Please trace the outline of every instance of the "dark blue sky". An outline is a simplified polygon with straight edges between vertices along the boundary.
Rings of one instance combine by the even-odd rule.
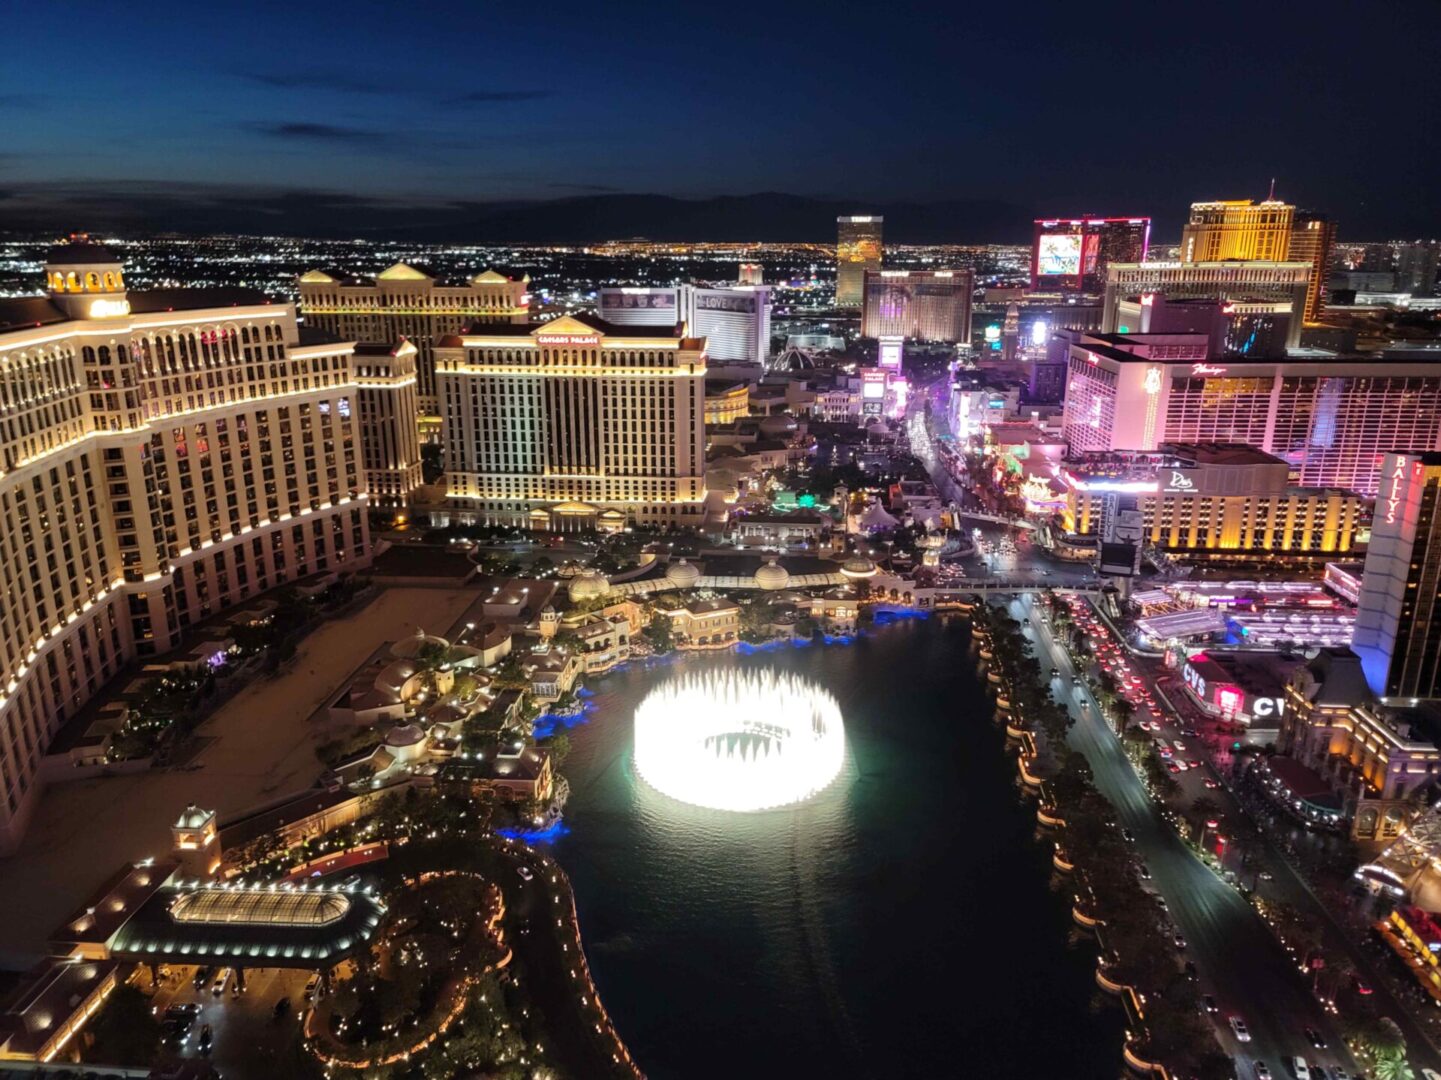
[[[547,198],[618,191],[703,196],[770,190],[864,200],[1000,199],[1040,212],[1148,213],[1173,221],[1192,198],[1261,196],[1273,174],[1283,197],[1334,213],[1350,237],[1441,232],[1441,167],[1435,58],[1440,3],[1166,4],[956,2],[570,4],[347,2],[327,4],[23,3],[6,11],[7,60],[0,69],[0,194],[8,223],[28,203],[100,191],[123,198],[172,184],[334,192],[401,200]]]

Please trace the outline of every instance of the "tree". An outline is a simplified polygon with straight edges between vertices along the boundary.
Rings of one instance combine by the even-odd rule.
[[[119,984],[111,993],[104,1006],[88,1029],[94,1041],[88,1056],[95,1061],[118,1066],[141,1067],[149,1065],[157,1055],[162,1030],[144,994],[130,984]]]
[[[671,620],[663,615],[654,615],[644,631],[657,655],[671,652],[675,646]]]
[[[567,733],[558,730],[549,738],[545,744],[550,753],[552,768],[559,768],[563,763],[571,751],[571,741]]]
[[[1206,795],[1201,795],[1194,799],[1190,806],[1191,814],[1197,821],[1203,822],[1214,819],[1222,808],[1216,800]]]
[[[1414,1080],[1414,1071],[1404,1057],[1404,1053],[1392,1055],[1386,1055],[1378,1058],[1372,1070],[1376,1080]]]

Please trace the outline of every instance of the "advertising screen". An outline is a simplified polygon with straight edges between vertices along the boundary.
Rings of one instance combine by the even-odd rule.
[[[862,396],[864,400],[880,400],[884,398],[886,381],[883,373],[868,373],[863,377]]]
[[[1077,234],[1043,234],[1038,238],[1037,257],[1037,276],[1075,276],[1081,272],[1082,254],[1082,237]]]
[[[879,355],[878,362],[880,367],[899,370],[902,365],[903,339],[886,337],[879,340]]]

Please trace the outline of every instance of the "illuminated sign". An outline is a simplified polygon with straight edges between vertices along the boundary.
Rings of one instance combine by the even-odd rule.
[[[755,296],[738,296],[725,293],[717,293],[697,291],[695,295],[695,302],[697,310],[710,310],[750,314],[755,312]]]
[[[866,371],[863,377],[862,394],[863,400],[872,401],[878,401],[884,398],[886,378],[885,373],[880,371]]]
[[[1082,237],[1077,234],[1043,234],[1037,239],[1036,268],[1037,276],[1075,276],[1081,272],[1082,258]]]
[[[1048,337],[1048,328],[1047,323],[1043,320],[1038,320],[1032,324],[1031,331],[1031,343],[1036,346],[1041,346],[1045,345]]]
[[[895,337],[886,337],[879,340],[879,367],[898,370],[902,367],[903,349],[903,339]]]
[[[88,308],[88,318],[103,318],[122,317],[130,314],[130,306],[127,300],[107,299],[98,299],[91,302]]]
[[[1187,663],[1183,669],[1183,679],[1195,694],[1198,699],[1205,700],[1207,680],[1199,674],[1191,664]]]
[[[1158,394],[1162,386],[1162,375],[1160,367],[1151,367],[1146,372],[1144,382],[1144,388],[1147,394],[1153,395]]]
[[[1223,375],[1228,369],[1224,367],[1209,365],[1201,363],[1197,363],[1192,365],[1192,371],[1193,375],[1205,376],[1218,375]]]
[[[1395,464],[1387,480],[1385,500],[1385,523],[1394,525],[1397,521],[1403,496],[1403,486],[1408,470],[1409,459],[1403,455],[1396,455]],[[1423,470],[1419,458],[1414,464],[1413,469],[1416,479],[1419,479]]]
[[[618,290],[603,290],[600,298],[602,311],[649,309],[665,312],[674,312],[677,307],[677,294],[675,289],[659,289],[627,287]]]
[[[1169,491],[1189,491],[1194,490],[1194,482],[1185,472],[1172,468],[1165,490]]]
[[[999,342],[1001,334],[1001,328],[999,324],[990,324],[984,328],[984,337],[987,342]]]
[[[1217,693],[1217,702],[1223,715],[1228,718],[1238,715],[1241,711],[1244,701],[1244,693],[1234,686],[1222,686]]]
[[[1285,702],[1283,698],[1258,698],[1252,706],[1252,715],[1257,719],[1273,717],[1281,718],[1284,714],[1285,708]]]
[[[587,335],[577,334],[540,334],[535,338],[541,346],[594,346],[600,344],[600,337],[596,334]]]

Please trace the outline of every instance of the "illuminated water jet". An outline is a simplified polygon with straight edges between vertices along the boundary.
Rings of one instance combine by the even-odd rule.
[[[677,800],[705,807],[733,811],[758,811],[800,802],[826,788],[840,772],[845,759],[845,736],[840,709],[832,695],[795,675],[728,670],[686,674],[653,690],[640,704],[635,713],[635,761],[637,772],[651,787]]]

